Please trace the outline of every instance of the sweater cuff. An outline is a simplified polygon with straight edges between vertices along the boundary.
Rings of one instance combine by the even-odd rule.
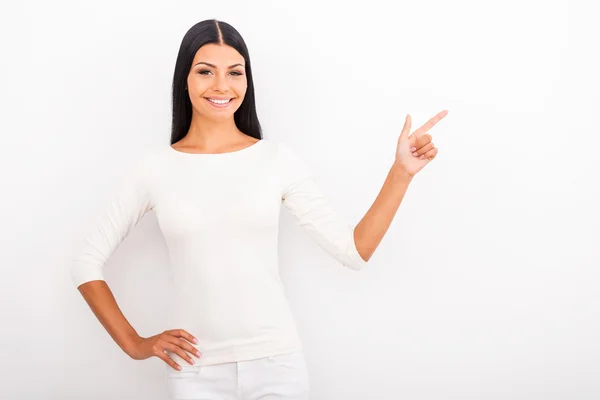
[[[351,261],[347,266],[354,270],[359,270],[366,266],[367,262],[362,257],[358,251],[356,245],[354,238],[354,228],[350,229],[349,248],[348,254]]]
[[[105,280],[103,269],[101,266],[92,266],[88,264],[73,264],[71,271],[71,277],[74,284],[76,288],[82,284],[90,281],[97,280]]]

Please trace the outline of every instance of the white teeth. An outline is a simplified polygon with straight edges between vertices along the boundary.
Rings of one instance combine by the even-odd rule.
[[[210,101],[217,104],[224,104],[229,102],[231,100],[221,100],[207,99]]]

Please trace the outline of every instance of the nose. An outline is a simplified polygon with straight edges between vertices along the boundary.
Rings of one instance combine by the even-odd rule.
[[[216,74],[216,77],[214,83],[213,90],[222,92],[226,92],[228,89],[228,83],[226,77],[221,74]]]

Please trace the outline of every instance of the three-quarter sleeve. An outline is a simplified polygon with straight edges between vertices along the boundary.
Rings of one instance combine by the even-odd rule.
[[[354,238],[354,227],[341,214],[334,209],[329,199],[321,190],[313,175],[312,170],[305,160],[286,143],[280,141],[278,154],[280,163],[282,180],[282,202],[301,226],[326,252],[345,266],[353,270],[360,270],[368,263],[362,258],[357,250]]]
[[[144,159],[140,157],[128,167],[124,173],[120,176],[113,190],[109,195],[102,211],[95,220],[93,224],[82,239],[82,243],[76,247],[70,270],[73,282],[77,287],[84,283],[95,280],[104,280],[104,268],[108,260],[120,244],[127,236],[131,230],[141,219],[146,213],[154,208],[151,198],[147,179],[145,173]]]

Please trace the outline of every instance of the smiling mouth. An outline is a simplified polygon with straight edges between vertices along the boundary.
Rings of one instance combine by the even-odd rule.
[[[228,100],[222,100],[207,98],[205,97],[206,100],[212,104],[216,106],[225,106],[229,104],[233,101],[234,98],[232,98]]]

